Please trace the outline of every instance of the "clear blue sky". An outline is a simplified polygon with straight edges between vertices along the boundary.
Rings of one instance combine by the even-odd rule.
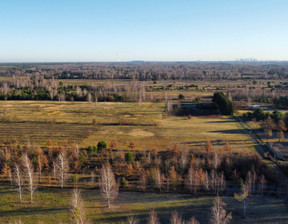
[[[288,60],[288,0],[282,0],[140,0],[24,0],[0,0],[0,62],[13,62],[90,61],[124,61],[135,60],[178,61],[209,60],[233,60],[243,58],[256,58],[260,60]]]

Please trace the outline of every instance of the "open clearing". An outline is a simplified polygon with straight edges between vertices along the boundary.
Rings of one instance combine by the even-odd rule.
[[[150,209],[154,208],[158,214],[162,223],[168,223],[172,212],[176,211],[187,219],[194,216],[202,223],[209,223],[209,214],[211,210],[213,196],[205,196],[197,197],[187,194],[164,194],[131,192],[120,192],[119,196],[110,210],[104,207],[98,190],[91,190],[82,190],[82,194],[87,211],[87,216],[95,223],[119,223],[125,220],[129,213],[135,214],[141,223],[145,223]],[[16,192],[9,187],[2,186],[0,189],[1,198],[0,205],[0,223],[8,223],[21,217],[22,221],[27,224],[35,224],[44,219],[46,224],[58,223],[60,220],[64,223],[68,223],[69,198],[71,194],[69,189],[50,188],[40,189],[35,196],[35,203],[32,205],[27,202],[30,199],[25,195],[23,204],[19,204]],[[224,202],[227,204],[227,210],[233,214],[233,223],[240,224],[240,223],[257,223],[274,224],[285,223],[288,217],[288,211],[287,202],[281,199],[271,198],[260,199],[262,198],[253,199],[249,202],[248,217],[244,222],[241,215],[241,205],[234,197],[223,197]]]
[[[0,101],[0,114],[2,121],[0,124],[0,141],[10,140],[15,138],[22,143],[28,140],[33,143],[45,146],[49,138],[55,144],[60,144],[65,141],[78,143],[82,147],[86,147],[89,145],[95,145],[99,140],[112,141],[118,141],[118,145],[119,149],[127,149],[130,142],[135,142],[135,150],[156,148],[159,150],[165,150],[174,146],[172,144],[195,147],[202,147],[205,143],[205,141],[210,140],[214,146],[223,146],[227,141],[234,149],[242,149],[251,146],[251,139],[247,136],[245,132],[234,119],[222,117],[193,117],[189,119],[186,117],[166,116],[164,112],[165,108],[164,103],[144,103],[140,106],[136,103],[114,103],[108,102],[99,104],[83,102],[71,102],[31,101]]]

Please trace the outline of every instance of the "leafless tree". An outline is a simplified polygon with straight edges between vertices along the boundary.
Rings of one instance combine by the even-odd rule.
[[[157,215],[157,214],[154,209],[152,209],[149,214],[148,220],[148,224],[160,224],[159,219]]]
[[[53,176],[56,181],[57,171],[57,167],[55,159],[53,162]]]
[[[145,191],[148,183],[148,176],[146,171],[145,171],[140,175],[139,182],[140,186],[143,190],[144,191]]]
[[[22,198],[23,184],[22,171],[20,165],[16,163],[14,169],[14,177],[15,183],[17,186],[17,190],[19,193],[19,198],[21,204],[22,202]]]
[[[245,195],[247,191],[248,192],[247,195],[247,197],[243,198],[242,202],[243,216],[245,219],[247,214],[248,200],[248,196],[250,192],[249,190],[250,188],[250,186],[247,180],[246,182],[241,185],[241,192],[242,196],[244,193]]]
[[[91,93],[88,93],[87,96],[87,102],[91,103],[92,101],[92,97]]]
[[[187,222],[185,223],[188,224],[200,224],[200,222],[195,219],[197,218],[193,217]]]
[[[217,170],[220,162],[220,160],[217,152],[214,152],[213,155],[213,167],[216,171]]]
[[[107,205],[108,209],[110,207],[110,203],[117,198],[118,194],[119,187],[117,183],[116,184],[115,176],[109,163],[103,164],[100,172],[101,177],[100,178],[100,183],[101,191],[103,198],[107,201]]]
[[[193,167],[191,165],[188,171],[187,175],[185,179],[185,185],[188,190],[189,188],[190,193],[191,192],[193,191],[194,183],[194,179],[195,171]]]
[[[166,103],[166,111],[167,113],[171,113],[173,109],[172,101],[170,100],[169,99]]]
[[[273,133],[272,131],[275,127],[275,123],[271,117],[269,116],[268,118],[260,123],[261,127],[264,131],[267,137],[272,137]]]
[[[223,208],[227,206],[226,205],[221,199],[221,198],[217,196],[214,200],[213,204],[211,217],[210,220],[211,224],[226,224],[230,223],[230,222],[232,218],[232,213],[226,214],[226,210]]]
[[[185,224],[185,221],[180,217],[179,216],[177,212],[173,212],[171,217],[170,220],[170,224]]]
[[[74,189],[72,194],[71,201],[71,210],[70,208],[71,216],[71,222],[75,224],[86,224],[87,222],[86,215],[85,211],[84,202],[81,197],[80,190],[78,189]]]
[[[266,182],[265,176],[263,175],[262,174],[260,181],[260,190],[262,195],[264,195],[264,190]]]
[[[30,193],[30,199],[31,205],[33,202],[33,195],[35,191],[37,188],[37,175],[35,175],[34,171],[33,166],[26,152],[22,157],[23,165],[25,173],[25,181],[27,184],[27,188]]]
[[[206,191],[209,191],[210,189],[210,184],[211,180],[210,182],[210,177],[207,171],[205,173],[205,177],[204,186]]]
[[[181,152],[180,161],[180,166],[182,171],[184,171],[186,168],[188,161],[188,151],[185,147]]]
[[[130,224],[138,224],[139,223],[137,218],[133,215],[130,215],[127,219],[127,223]]]
[[[161,191],[162,185],[162,179],[161,172],[159,168],[156,168],[155,171],[155,184],[157,188]]]
[[[65,153],[64,152],[60,152],[58,156],[56,161],[56,165],[58,173],[58,177],[60,182],[61,188],[63,188],[65,180],[67,179],[67,174],[69,169],[68,160],[66,157]]]

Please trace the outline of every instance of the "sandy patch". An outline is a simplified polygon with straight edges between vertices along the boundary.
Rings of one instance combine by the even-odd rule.
[[[134,137],[151,137],[155,135],[151,132],[148,132],[141,129],[134,129],[129,133],[127,134]]]

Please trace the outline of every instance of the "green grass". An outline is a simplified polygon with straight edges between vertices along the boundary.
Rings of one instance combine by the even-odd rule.
[[[205,196],[197,197],[187,194],[165,194],[132,192],[120,192],[119,196],[111,208],[107,209],[104,202],[102,202],[99,190],[81,190],[82,196],[85,202],[87,217],[94,223],[119,223],[126,219],[127,215],[134,214],[139,219],[141,223],[145,223],[150,209],[154,208],[158,214],[162,223],[168,223],[172,212],[176,211],[187,220],[194,215],[201,223],[208,223],[209,215],[211,211],[213,196]],[[69,201],[71,189],[47,188],[38,190],[35,195],[35,203],[30,205],[28,195],[25,194],[24,203],[20,204],[17,197],[17,192],[3,185],[0,189],[1,200],[0,201],[0,223],[7,223],[20,218],[26,224],[33,224],[43,220],[47,224],[57,223],[61,221],[68,224],[68,219]],[[273,198],[259,199],[250,199],[248,210],[248,217],[245,223],[264,223],[268,224],[277,223],[284,223],[288,218],[288,211],[286,202],[280,199]],[[232,212],[233,218],[233,223],[243,223],[240,203],[232,197],[222,197],[227,205],[226,209]]]
[[[46,101],[0,101],[0,115],[5,122],[0,122],[0,141],[10,140],[16,138],[20,142],[24,143],[28,139],[33,142],[42,146],[46,145],[48,139],[50,139],[56,144],[60,144],[67,140],[71,143],[75,141],[82,147],[86,147],[89,145],[95,145],[99,140],[114,141],[118,141],[120,149],[127,149],[129,142],[134,141],[136,146],[135,150],[150,149],[155,147],[159,150],[165,150],[172,147],[175,144],[197,148],[203,146],[207,140],[211,140],[215,147],[222,147],[227,142],[231,143],[232,148],[239,149],[244,149],[250,144],[250,140],[245,131],[239,127],[238,123],[232,119],[227,117],[194,117],[188,120],[187,117],[165,116],[164,111],[165,107],[164,103],[142,103],[142,107],[135,103],[98,103],[97,106],[93,103],[81,102],[63,102],[65,103]],[[95,119],[95,124],[91,124],[93,119]]]

